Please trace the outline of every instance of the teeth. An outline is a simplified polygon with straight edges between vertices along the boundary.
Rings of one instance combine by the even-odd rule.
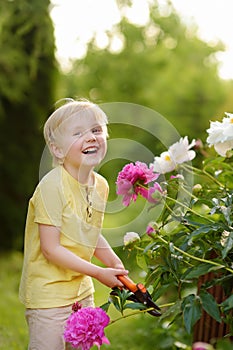
[[[92,147],[94,148],[90,148],[83,150],[84,155],[85,154],[89,154],[96,153],[97,149],[98,148]]]

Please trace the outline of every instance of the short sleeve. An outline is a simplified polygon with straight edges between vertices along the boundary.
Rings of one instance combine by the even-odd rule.
[[[62,224],[63,202],[62,197],[61,190],[57,184],[50,181],[47,181],[40,183],[35,192],[33,197],[34,207],[34,211],[35,215],[34,218],[34,222],[44,224],[56,226],[60,227]]]

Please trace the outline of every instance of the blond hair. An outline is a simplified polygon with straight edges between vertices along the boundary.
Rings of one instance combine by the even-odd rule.
[[[88,115],[94,115],[97,121],[101,123],[104,128],[103,128],[107,138],[108,134],[107,127],[108,121],[107,116],[100,107],[93,103],[87,100],[82,100],[64,99],[69,101],[60,107],[55,110],[49,117],[46,122],[44,126],[44,137],[47,145],[53,157],[53,165],[55,166],[61,163],[61,160],[56,157],[53,151],[53,145],[59,146],[58,134],[59,136],[60,127],[64,121],[68,121],[71,116],[77,115],[77,117],[84,117]]]

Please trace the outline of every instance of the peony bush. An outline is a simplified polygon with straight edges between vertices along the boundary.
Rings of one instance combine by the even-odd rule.
[[[154,161],[149,165],[139,162],[127,164],[120,172],[116,182],[117,194],[123,196],[123,205],[128,206],[135,202],[140,195],[152,204],[149,210],[154,210],[155,218],[154,222],[149,222],[143,234],[136,233],[131,237],[137,237],[125,245],[125,250],[130,246],[129,253],[133,250],[137,253],[137,263],[146,275],[145,282],[151,293],[154,300],[164,310],[160,322],[167,321],[169,325],[179,323],[189,334],[193,334],[194,328],[204,311],[219,324],[228,324],[226,339],[233,335],[233,320],[232,316],[233,302],[233,164],[233,114],[227,113],[221,121],[211,122],[210,127],[207,131],[208,135],[205,146],[200,140],[193,140],[189,143],[187,135],[172,145],[158,156],[155,156]],[[219,304],[210,290],[217,286],[222,286],[226,297]],[[198,285],[200,277],[212,272],[213,278]],[[198,158],[198,166],[194,167],[190,162]]]

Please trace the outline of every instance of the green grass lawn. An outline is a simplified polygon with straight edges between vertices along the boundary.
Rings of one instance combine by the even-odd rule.
[[[24,306],[18,301],[18,289],[22,264],[22,254],[17,252],[10,254],[2,254],[0,258],[0,278],[1,282],[0,287],[0,350],[26,350],[28,337],[27,330],[27,326],[24,317]],[[177,330],[172,333],[168,331],[167,326],[159,324],[159,319],[147,314],[142,314],[121,320],[111,325],[106,328],[106,335],[110,341],[111,345],[103,345],[102,349],[121,350],[129,349],[132,350],[166,350],[181,349],[176,341],[183,339],[187,336]],[[107,301],[110,290],[99,283],[95,283],[96,291],[95,298],[96,306],[100,306]],[[109,315],[112,320],[120,317],[120,314],[114,309],[110,309]]]
[[[0,349],[8,350],[27,350],[27,328],[26,323],[24,317],[24,306],[19,302],[18,297],[18,289],[22,263],[22,254],[18,253],[14,253],[10,254],[2,254],[0,258],[0,282],[1,280],[0,289]]]

